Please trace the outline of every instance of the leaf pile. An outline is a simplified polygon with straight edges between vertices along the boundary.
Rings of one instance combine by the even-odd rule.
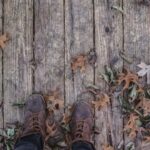
[[[112,69],[107,67],[103,76],[103,78],[110,86],[110,88],[113,95],[114,90],[118,92],[118,94],[117,98],[120,103],[120,105],[126,121],[125,125],[124,130],[128,134],[131,139],[135,139],[136,138],[138,133],[143,136],[141,137],[145,142],[150,136],[150,100],[149,89],[146,89],[141,83],[141,79],[138,74],[134,73],[127,69],[122,70],[124,71],[119,72],[115,71]],[[145,69],[140,71],[140,75],[142,71],[144,75],[149,71]]]
[[[0,38],[0,48],[4,49],[5,47],[6,42],[9,40],[8,34],[3,34],[5,35],[1,35]]]

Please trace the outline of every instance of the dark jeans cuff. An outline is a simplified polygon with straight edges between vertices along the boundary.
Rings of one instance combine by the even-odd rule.
[[[93,144],[85,141],[77,141],[73,143],[71,147],[72,147],[72,150],[95,150],[95,148]]]
[[[32,149],[35,150],[39,150],[43,149],[44,142],[43,141],[41,134],[31,134],[33,135],[29,135],[21,138],[17,140],[17,141],[14,148],[16,149],[14,150],[25,150],[26,148],[27,147],[28,147],[32,150]]]

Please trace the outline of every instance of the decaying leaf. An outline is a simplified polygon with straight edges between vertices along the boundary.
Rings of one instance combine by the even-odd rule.
[[[46,104],[47,102],[47,107],[49,111],[58,110],[59,110],[64,107],[64,102],[60,95],[61,95],[59,89],[57,89],[55,90],[50,92],[50,95],[45,96]]]
[[[8,35],[9,34],[3,34],[5,35],[1,35],[0,38],[0,48],[3,48],[1,49],[5,48],[5,45],[8,40],[9,40]]]
[[[129,117],[129,119],[126,125],[125,126],[124,130],[129,132],[129,137],[133,139],[135,138],[139,129],[138,128],[137,124],[137,120],[139,120],[139,116],[135,115],[136,114],[131,113]]]
[[[141,101],[137,104],[136,108],[142,108],[144,113],[143,115],[146,116],[150,114],[150,99],[144,98],[141,99],[143,100],[139,100]]]
[[[98,99],[99,100],[93,101],[92,102],[92,103],[97,110],[101,110],[99,109],[106,107],[110,102],[110,98],[107,94],[103,93]]]
[[[102,148],[104,150],[113,150],[115,149],[111,146],[107,144],[108,145],[103,145]]]
[[[86,62],[87,60],[87,56],[83,54],[80,54],[80,55],[74,58],[73,59],[71,65],[72,70],[75,71],[78,69],[82,72],[83,71],[85,71]]]
[[[123,91],[129,88],[130,84],[133,83],[137,85],[139,87],[140,87],[139,83],[137,82],[139,82],[139,78],[138,75],[135,74],[126,69],[124,73],[121,73],[117,76],[119,76],[117,81],[118,85],[123,84],[124,84],[123,89]]]

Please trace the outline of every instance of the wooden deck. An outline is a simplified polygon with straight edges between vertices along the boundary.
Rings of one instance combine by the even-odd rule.
[[[41,92],[45,94],[48,94],[50,90],[59,87],[66,105],[75,102],[79,94],[84,91],[85,87],[83,83],[84,81],[99,86],[102,90],[109,89],[99,77],[99,73],[103,71],[105,65],[110,65],[116,60],[118,59],[120,67],[127,66],[136,71],[136,64],[142,60],[148,64],[150,63],[150,7],[145,3],[139,3],[143,0],[0,0],[0,33],[9,33],[11,38],[4,50],[0,50],[0,102],[3,101],[3,106],[0,110],[0,128],[5,127],[7,122],[23,121],[23,113],[22,109],[12,107],[12,103],[24,100],[31,94],[35,92]],[[123,128],[124,124],[123,117],[118,107],[118,102],[112,99],[112,105],[98,112],[95,112],[97,119],[95,123],[100,129],[100,134],[95,136],[95,143],[97,150],[102,150],[102,144],[112,144],[115,148],[117,150],[119,144],[124,143],[125,146],[130,140],[123,132]],[[88,52],[94,47],[98,57],[96,67],[88,66],[84,73],[80,72],[72,73],[71,68],[71,58],[79,54]],[[134,60],[134,63],[130,66],[120,58],[119,51],[123,51]],[[150,145],[142,145],[140,140],[135,140],[136,150],[150,150]],[[126,149],[124,145],[120,150]],[[119,9],[123,9],[122,13]]]

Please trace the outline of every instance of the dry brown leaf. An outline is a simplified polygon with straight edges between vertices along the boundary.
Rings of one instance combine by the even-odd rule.
[[[71,67],[73,71],[77,71],[75,70],[80,69],[81,73],[83,71],[85,71],[86,62],[87,60],[87,56],[82,54],[80,55],[75,58],[73,58],[73,60],[71,64]]]
[[[140,87],[139,82],[138,84],[139,79],[138,75],[137,75],[133,73],[128,70],[125,70],[125,73],[121,73],[120,72],[119,77],[117,81],[118,85],[122,84],[123,83],[124,84],[123,91],[129,88],[130,84],[133,83],[137,85],[139,87]]]
[[[142,115],[146,116],[150,114],[150,99],[145,98],[141,98],[143,99],[137,104],[136,108],[142,108],[144,112],[144,114]]]
[[[98,100],[94,101],[92,101],[92,103],[97,110],[101,110],[99,109],[106,107],[110,102],[110,98],[107,94],[103,93],[99,98]]]
[[[56,134],[57,130],[56,126],[54,122],[52,123],[51,124],[47,118],[46,123],[46,135],[47,135],[45,140],[49,139],[49,138],[54,136]]]
[[[3,34],[5,35],[1,35],[0,38],[0,46],[2,49],[6,47],[5,46],[6,43],[9,39],[7,34]]]
[[[113,150],[115,149],[111,146],[107,144],[108,145],[104,145],[102,146],[103,150]]]
[[[57,89],[55,90],[50,92],[50,95],[45,96],[45,98],[47,105],[49,111],[56,110],[58,110],[64,107],[64,101],[62,99],[61,100],[60,93],[59,89]]]
[[[136,124],[136,122],[139,118],[140,117],[136,115],[132,113],[132,115],[131,113],[128,121],[126,125],[125,126],[124,131],[129,131],[129,137],[133,139],[136,137],[137,133],[138,129],[139,130]]]

